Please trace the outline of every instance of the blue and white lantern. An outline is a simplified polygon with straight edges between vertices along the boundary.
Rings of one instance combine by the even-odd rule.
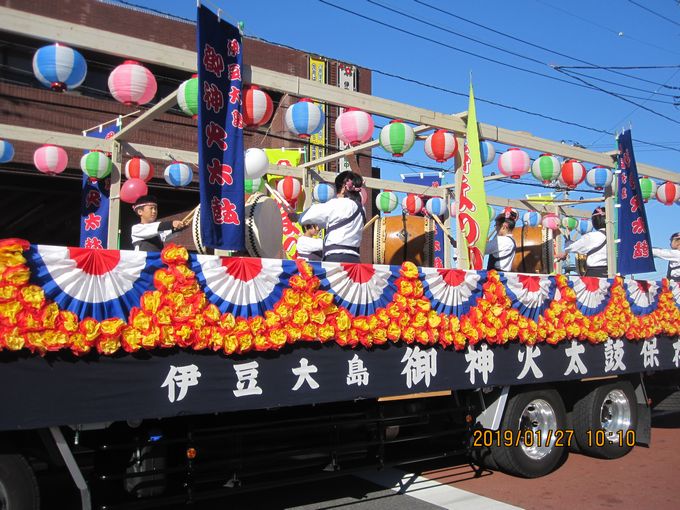
[[[541,225],[541,216],[538,212],[534,211],[528,211],[523,215],[522,219],[525,226],[534,227]]]
[[[0,139],[0,163],[5,163],[9,162],[13,159],[14,155],[14,150],[13,145],[9,142],[5,140]]]
[[[493,162],[495,158],[496,153],[493,144],[489,142],[481,139],[479,143],[481,156],[482,165],[485,166]]]
[[[62,92],[66,90],[72,90],[80,86],[86,77],[87,71],[87,65],[83,56],[77,51],[69,47],[56,43],[56,44],[45,46],[37,50],[33,59],[33,70],[36,77],[43,85],[55,91]]]
[[[303,139],[307,139],[313,134],[317,133],[323,128],[325,121],[325,117],[322,109],[309,98],[305,98],[290,106],[286,112],[285,119],[285,123],[288,130]]]
[[[335,188],[333,185],[326,183],[319,183],[314,186],[313,192],[313,200],[320,203],[324,203],[336,197],[336,193]]]
[[[177,187],[181,187],[189,185],[192,181],[193,177],[193,171],[186,163],[175,162],[165,168],[164,174],[165,181],[172,186]]]
[[[432,197],[427,200],[425,205],[426,209],[430,215],[443,216],[446,211],[445,205],[443,199],[439,197]]]
[[[579,233],[583,235],[593,230],[593,226],[591,220],[585,219],[580,219],[578,225],[578,229]]]
[[[607,168],[602,166],[596,166],[587,172],[586,179],[586,183],[597,190],[602,190],[607,187],[611,184],[613,179],[613,175],[611,171]]]

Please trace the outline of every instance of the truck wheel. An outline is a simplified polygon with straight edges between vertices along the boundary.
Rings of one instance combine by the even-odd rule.
[[[558,467],[567,454],[567,449],[570,439],[566,432],[567,421],[565,407],[558,393],[551,389],[524,391],[515,395],[509,400],[502,420],[498,438],[491,446],[492,454],[500,469],[509,474],[529,478],[534,478],[546,475]]]
[[[629,381],[618,381],[612,383],[599,386],[589,393],[575,404],[573,412],[573,424],[575,436],[581,451],[587,455],[607,459],[619,458],[627,454],[632,448],[635,441],[635,434],[637,423],[637,405],[633,388]]]
[[[22,455],[14,454],[2,454],[0,457],[0,508],[4,510],[38,510],[40,506],[39,499],[39,488],[34,474],[30,466],[26,460]]]

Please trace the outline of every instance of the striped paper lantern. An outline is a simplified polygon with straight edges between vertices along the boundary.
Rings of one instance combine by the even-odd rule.
[[[583,235],[593,230],[593,226],[591,220],[585,219],[580,219],[578,222],[578,230],[581,235]]]
[[[244,190],[246,194],[252,194],[260,191],[263,187],[263,178],[257,178],[253,179],[244,179]]]
[[[443,199],[439,197],[430,197],[426,202],[425,207],[429,214],[435,216],[433,215],[441,216],[445,215],[446,211],[445,203]]]
[[[301,190],[301,185],[300,181],[290,176],[287,176],[277,182],[277,190],[287,201],[292,202],[296,200],[300,194]]]
[[[484,140],[480,140],[480,150],[482,165],[485,166],[493,162],[495,158],[496,153],[494,145],[490,142]]]
[[[538,212],[534,211],[528,211],[523,215],[522,219],[525,226],[531,227],[535,227],[539,225],[541,221],[541,216]]]
[[[409,150],[413,146],[415,139],[415,134],[412,128],[403,122],[398,120],[394,120],[382,128],[380,134],[380,144],[384,149],[395,157],[400,157]]]
[[[112,161],[105,153],[98,151],[92,151],[82,156],[80,162],[81,169],[83,173],[92,179],[102,179],[110,175],[112,168]]]
[[[390,191],[384,191],[379,193],[376,197],[376,206],[378,210],[384,213],[389,213],[393,211],[397,207],[398,203],[398,198],[396,194]]]
[[[372,116],[368,113],[355,108],[349,108],[339,115],[335,122],[335,128],[336,136],[346,144],[350,146],[355,146],[370,140],[373,134],[374,128],[374,122]]]
[[[551,154],[542,154],[532,163],[531,170],[532,175],[538,180],[545,184],[547,184],[557,179],[560,174],[561,168],[558,158]]]
[[[86,77],[87,71],[87,64],[83,56],[77,51],[66,46],[57,44],[42,47],[35,52],[33,59],[33,68],[34,74],[41,84],[55,91],[61,92],[67,90],[72,90],[80,86]]]
[[[141,179],[145,182],[149,182],[154,176],[154,170],[153,165],[143,158],[135,157],[126,162],[125,169],[125,174],[127,179],[131,179],[136,178]]]
[[[564,217],[561,222],[563,227],[569,231],[575,230],[579,225],[579,220],[575,218],[571,217]]]
[[[597,190],[602,190],[612,184],[613,175],[610,169],[602,166],[596,166],[587,172],[586,176],[586,180],[587,184]]]
[[[156,79],[148,69],[137,62],[132,60],[126,60],[125,62],[114,69],[109,76],[108,81],[108,87],[113,97],[118,101],[126,105],[142,105],[147,103],[152,100],[156,93],[157,89]]]
[[[320,203],[324,203],[336,197],[336,192],[334,186],[328,183],[317,183],[313,189],[313,200]]]
[[[290,106],[286,112],[285,119],[285,123],[286,127],[289,131],[303,139],[307,139],[313,134],[317,133],[323,128],[325,121],[325,116],[321,107],[308,98],[305,98]]]
[[[182,112],[195,119],[198,117],[199,106],[198,103],[198,75],[193,75],[191,79],[185,81],[179,86],[177,98],[178,104]]]
[[[561,185],[572,189],[576,187],[585,180],[586,172],[584,165],[580,162],[573,159],[569,159],[562,164],[561,171],[558,181]]]
[[[418,214],[422,211],[423,205],[423,201],[421,197],[417,195],[413,194],[409,194],[403,198],[401,204],[403,209],[409,214],[414,215]]]
[[[440,163],[444,162],[454,156],[458,148],[456,137],[451,133],[443,129],[439,129],[432,134],[428,136],[425,142],[425,152],[427,156]]]
[[[271,97],[264,91],[255,85],[251,85],[244,88],[242,95],[242,110],[244,125],[247,127],[257,127],[266,124],[271,118],[273,114],[273,103]]]
[[[36,167],[40,172],[50,175],[54,175],[62,173],[65,169],[68,163],[68,157],[66,151],[60,147],[52,145],[43,145],[34,152],[33,160]]]
[[[495,209],[491,205],[487,205],[487,209],[489,218],[493,223],[494,218],[495,220],[496,214]]]
[[[644,203],[646,202],[652,197],[656,195],[657,187],[656,182],[651,179],[647,177],[643,177],[639,179],[640,188]]]
[[[502,175],[516,179],[529,172],[530,168],[530,159],[528,154],[524,151],[518,148],[510,148],[499,157],[498,164],[498,168]]]
[[[665,182],[658,186],[656,193],[657,200],[665,205],[674,205],[672,204],[680,199],[680,186],[674,183],[670,182]]]
[[[15,153],[13,145],[9,141],[0,139],[0,163],[5,163],[10,162],[13,158]]]
[[[167,183],[174,187],[181,187],[189,185],[192,181],[193,177],[193,171],[187,164],[179,162],[174,162],[167,166],[164,171],[164,178]]]
[[[541,223],[544,229],[556,230],[559,229],[561,223],[558,215],[554,213],[545,213],[542,218]]]
[[[246,150],[244,158],[244,168],[245,178],[253,179],[262,177],[268,170],[269,162],[266,152],[259,148],[250,148]]]

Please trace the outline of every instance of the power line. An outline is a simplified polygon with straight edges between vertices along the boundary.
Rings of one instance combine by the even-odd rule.
[[[680,23],[677,22],[669,18],[650,9],[632,0],[628,0],[629,2],[646,11],[652,14],[673,24],[680,27]]]

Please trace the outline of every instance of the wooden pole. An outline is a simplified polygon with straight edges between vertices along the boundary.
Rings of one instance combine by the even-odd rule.
[[[362,230],[365,230],[369,228],[372,224],[378,220],[380,216],[379,215],[375,215],[363,226]]]

